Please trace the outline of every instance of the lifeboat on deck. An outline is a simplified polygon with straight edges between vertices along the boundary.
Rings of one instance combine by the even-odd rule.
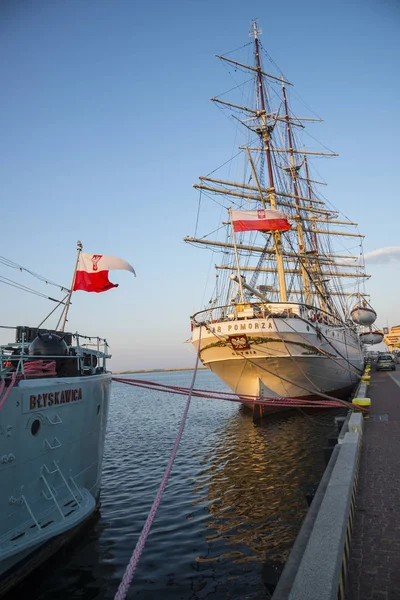
[[[377,331],[367,331],[369,332],[360,333],[359,336],[360,341],[364,344],[373,345],[378,344],[382,342],[384,338],[383,334]]]
[[[356,306],[350,312],[351,319],[358,325],[364,326],[368,326],[372,325],[375,321],[377,317],[376,313],[371,307],[367,306]]]

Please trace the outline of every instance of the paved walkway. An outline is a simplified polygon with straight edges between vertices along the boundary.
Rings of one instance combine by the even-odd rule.
[[[371,385],[369,389],[372,404],[370,417],[365,423],[356,505],[356,510],[350,549],[349,573],[346,588],[346,600],[400,600],[400,365],[395,372],[372,372]]]

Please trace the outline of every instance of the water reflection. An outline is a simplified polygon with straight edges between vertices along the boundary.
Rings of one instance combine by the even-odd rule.
[[[300,527],[307,508],[303,486],[318,481],[323,471],[322,447],[326,444],[326,436],[332,429],[334,412],[328,414],[296,412],[273,416],[255,426],[248,411],[226,402],[194,399],[181,444],[168,485],[136,573],[128,598],[173,600],[188,599],[265,599],[265,590],[261,574],[264,558],[285,559]],[[184,397],[163,396],[147,391],[120,386],[114,386],[104,461],[101,518],[70,547],[48,563],[6,600],[14,600],[28,594],[39,600],[60,599],[111,600],[116,592],[157,490],[171,451],[186,401]],[[190,384],[192,372],[143,375],[139,376],[161,383],[186,386]],[[199,372],[197,387],[226,390],[211,372]]]
[[[206,538],[210,547],[207,555],[199,556],[199,562],[215,561],[222,557],[228,558],[236,563],[258,561],[264,557],[275,560],[285,560],[300,527],[308,508],[304,493],[307,484],[314,484],[320,480],[324,467],[322,449],[326,442],[327,433],[332,429],[333,414],[325,415],[299,412],[272,417],[267,421],[254,425],[249,415],[242,411],[233,417],[217,434],[215,443],[205,456],[203,462],[204,467],[193,484],[194,492],[198,497],[194,504],[207,503],[210,517],[205,524],[209,530]]]

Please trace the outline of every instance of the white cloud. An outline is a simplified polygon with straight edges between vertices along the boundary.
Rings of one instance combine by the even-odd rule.
[[[391,247],[379,248],[379,249],[369,252],[364,255],[365,261],[369,264],[384,264],[396,262],[400,262],[400,246],[393,246]]]

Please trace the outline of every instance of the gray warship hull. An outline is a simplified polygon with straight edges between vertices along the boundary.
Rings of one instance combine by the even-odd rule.
[[[45,548],[55,549],[94,514],[98,503],[111,382],[111,374],[104,373],[91,376],[22,379],[14,385],[0,412],[0,476],[2,484],[0,488],[0,595],[19,580],[18,571],[21,565],[21,577],[27,573],[27,562],[38,563],[38,556],[46,556]]]

